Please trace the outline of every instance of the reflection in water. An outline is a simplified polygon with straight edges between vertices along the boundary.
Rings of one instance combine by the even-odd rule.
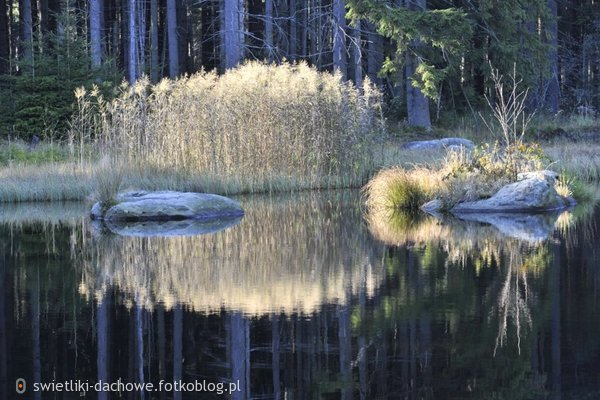
[[[204,235],[218,232],[236,225],[241,221],[242,217],[230,217],[206,221],[204,220],[189,219],[179,220],[157,221],[132,222],[130,221],[98,221],[92,222],[95,230],[100,234],[109,232],[117,235],[126,236],[149,237],[167,237]]]
[[[234,383],[240,386],[231,398],[305,399],[322,398],[361,399],[547,399],[599,398],[600,361],[600,284],[599,211],[592,208],[558,216],[547,239],[524,240],[489,223],[399,215],[393,220],[364,223],[356,193],[309,194],[278,198],[256,197],[241,199],[248,214],[239,224],[211,235],[187,237],[126,237],[96,234],[88,222],[86,212],[71,212],[63,219],[58,211],[45,210],[52,218],[43,224],[43,214],[16,209],[14,216],[0,215],[0,357],[0,398],[12,398],[15,378],[64,381],[70,379],[159,383],[172,380]],[[149,392],[122,395],[126,398],[167,399],[223,398],[215,393]],[[86,398],[115,399],[116,394],[87,394]],[[81,398],[64,394],[58,398]]]
[[[151,310],[161,302],[169,309],[180,303],[197,312],[219,312],[222,308],[254,315],[275,311],[312,313],[325,303],[344,303],[364,285],[370,298],[383,276],[372,265],[372,244],[361,224],[358,197],[345,194],[324,201],[317,201],[314,195],[245,202],[246,215],[239,224],[212,235],[185,237],[156,237],[152,238],[105,236],[94,239],[89,246],[84,231],[76,248],[76,263],[83,266],[81,292],[102,299],[108,287],[117,287],[126,295],[126,299]]]
[[[511,319],[515,328],[517,341],[518,353],[521,354],[521,333],[522,323],[527,328],[531,328],[531,317],[529,299],[533,297],[528,291],[527,278],[527,272],[524,268],[524,263],[522,259],[522,253],[518,250],[520,249],[508,251],[508,268],[506,268],[505,277],[498,295],[497,304],[493,310],[497,314],[499,323],[498,332],[494,352],[495,357],[498,347],[502,347],[507,338],[508,320]]]

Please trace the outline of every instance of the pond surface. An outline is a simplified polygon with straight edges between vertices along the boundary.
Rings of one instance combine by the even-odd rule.
[[[85,204],[14,206],[0,207],[0,399],[118,398],[119,393],[95,392],[98,388],[122,390],[121,399],[173,399],[224,398],[298,399],[600,399],[600,208],[584,207],[543,221],[550,229],[546,238],[526,220],[509,229],[479,222],[452,221],[402,215],[384,223],[366,222],[358,193],[352,191],[239,198],[248,213],[238,224],[208,235],[175,237],[126,237],[107,234],[89,223]],[[127,393],[125,383],[152,384],[152,391]],[[26,381],[26,394],[17,397],[15,383],[19,377]],[[174,391],[173,382],[180,383],[199,392]],[[234,393],[218,395],[231,387]],[[40,382],[51,391],[41,392]]]

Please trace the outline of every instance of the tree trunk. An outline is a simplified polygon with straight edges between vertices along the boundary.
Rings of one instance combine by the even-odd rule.
[[[37,0],[38,2],[37,9],[38,7],[38,16],[40,28],[40,32],[45,35],[49,30],[50,25],[49,24],[49,5],[48,0]]]
[[[103,0],[89,0],[90,37],[91,63],[92,69],[100,69],[102,62],[102,54],[101,31],[101,9],[103,6]]]
[[[415,74],[418,64],[417,57],[409,50],[406,55],[405,73],[406,75],[406,96],[408,119],[409,126],[420,127],[427,129],[431,129],[431,124],[429,108],[429,101],[421,91],[412,84],[412,79]],[[413,2],[411,0],[407,0],[407,7],[418,10],[426,10],[426,0],[417,0]],[[412,45],[416,48],[421,46],[420,41],[415,40]]]
[[[362,53],[361,42],[362,44],[361,35],[361,21],[357,20],[354,25],[353,30],[353,53],[354,75],[354,81],[357,88],[361,89],[363,85]]]
[[[272,369],[273,391],[273,396],[274,400],[281,400],[281,393],[280,362],[280,338],[279,315],[271,314],[272,336],[272,346],[271,350],[272,358]]]
[[[551,325],[551,345],[552,367],[551,383],[552,395],[552,399],[560,399],[561,395],[561,335],[561,253],[560,244],[552,244],[553,255],[552,270],[551,274],[552,286]]]
[[[142,384],[145,382],[144,371],[144,346],[143,329],[144,331],[143,322],[143,315],[144,311],[140,303],[139,299],[136,298],[134,310],[135,316],[135,346],[136,360],[135,364],[136,370],[136,382]],[[140,398],[143,400],[145,399],[144,392],[140,392]]]
[[[178,0],[176,2],[177,36],[179,69],[179,74],[184,74],[189,71],[188,37],[188,33],[187,0]]]
[[[249,320],[238,312],[233,312],[230,316],[230,329],[231,333],[230,344],[230,352],[231,378],[233,383],[239,384],[238,390],[230,394],[232,399],[250,399],[250,384],[249,379],[250,365]]]
[[[137,22],[136,20],[137,34],[137,44],[136,48],[137,52],[136,56],[137,62],[137,73],[138,77],[144,73],[146,60],[145,54],[146,32],[146,10],[147,10],[145,1],[140,1],[137,5],[136,14]]]
[[[545,101],[547,110],[555,115],[559,111],[560,103],[559,65],[558,64],[558,21],[557,4],[556,0],[548,0],[547,3],[550,16],[547,29],[548,33],[550,49],[548,57],[549,62],[550,76],[546,83],[546,92]]]
[[[307,25],[309,26],[310,38],[310,61],[313,65],[317,65],[318,57],[317,53],[318,51],[318,31],[319,27],[317,15],[317,0],[310,0],[310,10],[309,15],[307,19]]]
[[[341,389],[341,400],[348,400],[352,398],[353,389],[352,386],[353,382],[352,377],[352,368],[351,327],[349,304],[344,304],[339,306],[338,313],[338,326],[339,354]],[[350,297],[347,297],[347,301],[349,302]]]
[[[158,40],[159,36],[158,31],[158,0],[151,0],[150,7],[150,46],[151,50],[150,59],[150,74],[152,82],[157,82],[159,79],[159,45]]]
[[[183,361],[183,349],[182,345],[183,337],[183,313],[181,305],[176,305],[173,311],[173,381],[181,381],[183,377],[182,373]],[[181,391],[174,391],[174,400],[181,400]]]
[[[96,324],[97,334],[96,336],[97,340],[97,376],[98,382],[109,382],[109,364],[110,366],[109,356],[109,303],[108,305],[109,297],[107,293],[102,301],[97,304],[97,320]],[[108,392],[98,392],[98,400],[104,400],[109,398]]]
[[[21,17],[22,29],[22,45],[23,47],[22,52],[24,61],[30,63],[33,61],[33,26],[32,15],[31,0],[22,0],[20,4],[22,7],[21,11],[22,13]]]
[[[340,72],[345,81],[347,78],[347,65],[346,46],[345,33],[346,29],[344,0],[333,0],[333,25],[332,29],[333,39],[333,69]]]
[[[9,63],[10,55],[9,32],[9,22],[7,12],[7,7],[6,0],[0,0],[0,74],[4,74],[9,72],[10,61]]]
[[[137,79],[137,40],[136,17],[136,0],[129,0],[129,11],[128,15],[129,27],[128,32],[129,36],[128,51],[128,62],[129,80],[130,84],[134,84]]]
[[[240,17],[239,0],[224,0],[224,23],[223,36],[224,47],[225,69],[231,69],[238,65],[241,59],[240,24]]]
[[[157,339],[158,353],[158,377],[162,380],[167,378],[166,370],[167,366],[166,357],[166,339],[165,318],[165,314],[164,305],[160,304],[157,307],[157,333],[158,341]],[[166,392],[162,391],[159,395],[159,400],[164,400],[166,396]]]
[[[115,25],[115,35],[118,40],[118,45],[120,49],[117,65],[126,71],[128,71],[129,47],[129,31],[128,24],[129,26],[128,0],[116,0],[116,8],[120,10],[120,16],[119,23]]]
[[[175,0],[167,0],[167,22],[169,59],[169,75],[171,79],[175,79],[179,74],[179,54],[178,47],[177,28],[176,5]]]
[[[40,281],[39,270],[33,273],[33,278],[30,301],[31,305],[31,320],[32,354],[32,362],[33,382],[41,382],[41,375],[42,371],[41,360],[40,320]],[[41,392],[34,392],[34,399],[41,399]]]
[[[309,15],[309,8],[308,4],[304,4],[299,11],[300,18],[301,34],[301,38],[300,36],[301,41],[300,46],[301,46],[300,51],[299,58],[306,59],[308,52],[308,47]],[[310,3],[310,0],[307,2]]]

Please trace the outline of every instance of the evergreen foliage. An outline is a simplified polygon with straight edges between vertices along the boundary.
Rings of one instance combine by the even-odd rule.
[[[379,33],[393,41],[396,46],[394,54],[384,63],[383,73],[393,73],[399,70],[403,61],[402,55],[408,52],[415,52],[419,61],[415,76],[411,78],[412,84],[419,88],[427,96],[433,99],[437,98],[440,83],[458,63],[458,58],[464,49],[466,43],[465,38],[469,38],[471,34],[471,24],[465,13],[461,10],[453,8],[427,11],[412,10],[392,5],[391,2],[383,2],[375,0],[348,0],[349,11],[348,16],[353,19],[366,18],[377,26]]]
[[[67,132],[75,98],[74,91],[77,87],[99,81],[105,90],[110,90],[112,84],[110,78],[110,69],[108,65],[100,71],[90,70],[87,48],[87,38],[78,32],[75,16],[64,13],[58,19],[64,26],[60,34],[50,32],[35,39],[32,60],[20,60],[17,64],[16,72],[12,74],[0,75],[0,131],[4,137],[16,137],[27,140],[35,136],[42,138],[57,135],[59,139]]]

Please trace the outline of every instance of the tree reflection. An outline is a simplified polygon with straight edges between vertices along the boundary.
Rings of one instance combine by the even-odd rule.
[[[576,389],[585,394],[594,393],[600,358],[600,341],[595,333],[600,325],[598,228],[574,215],[557,219],[558,230],[549,239],[531,242],[509,237],[492,225],[469,221],[452,221],[408,216],[385,231],[371,230],[384,244],[376,243],[363,228],[356,197],[316,197],[263,199],[246,208],[250,210],[241,225],[209,237],[181,238],[126,238],[93,234],[84,218],[44,225],[21,221],[4,227],[0,242],[5,255],[0,270],[1,307],[0,312],[0,346],[4,339],[7,351],[0,350],[0,373],[5,370],[9,384],[14,372],[33,379],[34,372],[44,380],[50,377],[157,382],[161,379],[204,380],[211,382],[241,382],[236,398],[335,398],[386,399],[491,398],[497,399],[570,398],[564,394]],[[187,393],[146,393],[146,398],[198,398]]]

